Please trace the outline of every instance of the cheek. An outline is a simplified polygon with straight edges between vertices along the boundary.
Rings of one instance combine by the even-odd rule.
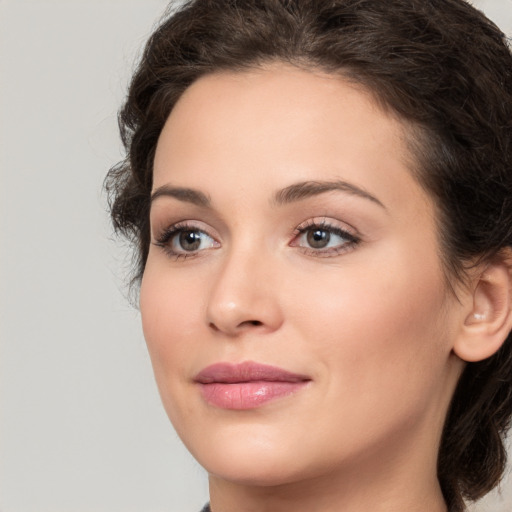
[[[201,317],[202,306],[204,302],[205,291],[198,280],[190,277],[183,282],[176,273],[170,272],[166,264],[148,259],[140,290],[140,307],[143,330],[157,385],[163,405],[171,421],[178,430],[181,425],[191,426],[190,418],[195,415],[187,397],[190,393],[190,380],[194,374],[193,366],[198,350],[197,344],[201,342],[204,321]]]
[[[197,338],[198,326],[203,324],[201,314],[205,293],[196,280],[188,278],[185,282],[180,281],[179,277],[149,260],[141,283],[140,298],[140,309],[144,334],[154,369],[157,381],[174,374],[173,369],[185,363],[191,347],[184,340]]]
[[[301,305],[297,308],[296,322],[303,332],[302,339],[310,342],[306,349],[314,350],[329,376],[329,388],[333,391],[343,389],[351,391],[350,395],[377,403],[384,398],[395,399],[397,391],[402,397],[409,392],[412,401],[428,394],[428,388],[435,385],[435,377],[442,372],[450,351],[443,312],[443,304],[445,300],[444,281],[436,260],[416,259],[406,252],[400,251],[384,254],[377,260],[332,269],[324,275],[317,273],[304,279],[300,285],[310,293],[299,295],[299,289],[291,290],[290,297],[301,297]]]

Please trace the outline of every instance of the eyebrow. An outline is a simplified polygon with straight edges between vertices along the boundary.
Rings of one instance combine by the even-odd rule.
[[[150,202],[153,203],[158,197],[170,197],[202,207],[210,207],[211,201],[209,197],[202,192],[194,189],[182,187],[175,187],[168,185],[164,185],[157,188],[151,195]]]
[[[342,191],[368,200],[387,210],[382,202],[365,190],[355,185],[345,181],[339,180],[334,181],[306,181],[293,184],[278,191],[274,196],[274,202],[278,205],[283,205],[298,201],[332,191]],[[202,207],[211,207],[211,200],[207,195],[200,191],[195,189],[184,187],[174,187],[170,185],[163,185],[155,190],[151,195],[150,202],[153,203],[157,198],[164,197],[170,197]]]
[[[322,194],[327,192],[336,191],[342,191],[368,200],[378,205],[386,210],[386,208],[380,200],[365,190],[355,185],[345,181],[339,180],[333,181],[305,181],[291,185],[279,191],[275,195],[274,200],[278,205],[286,204]]]

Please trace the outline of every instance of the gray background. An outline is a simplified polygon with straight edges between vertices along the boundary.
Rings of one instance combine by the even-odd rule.
[[[195,512],[207,499],[207,477],[178,441],[160,405],[140,327],[139,313],[129,306],[123,295],[123,275],[128,263],[125,249],[112,242],[101,187],[106,170],[122,156],[115,117],[137,54],[167,3],[163,0],[0,0],[0,263],[1,336],[0,353],[0,512]],[[512,34],[512,0],[481,0],[475,2],[508,33]],[[503,496],[494,494],[477,507],[477,511],[512,512],[512,477],[502,482]]]

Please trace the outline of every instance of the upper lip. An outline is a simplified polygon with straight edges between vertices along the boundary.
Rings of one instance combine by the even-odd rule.
[[[248,361],[236,364],[224,362],[213,364],[204,368],[195,376],[195,381],[202,384],[219,383],[238,383],[258,381],[281,382],[302,382],[312,380],[306,375],[294,373],[275,366]]]

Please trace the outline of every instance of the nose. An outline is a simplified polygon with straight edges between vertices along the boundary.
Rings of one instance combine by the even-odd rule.
[[[283,324],[283,315],[279,298],[280,292],[276,276],[276,271],[269,258],[264,257],[260,254],[247,254],[251,251],[233,251],[222,263],[222,267],[218,272],[211,290],[207,307],[206,319],[210,328],[215,331],[231,337],[235,337],[246,332],[256,332],[263,333],[276,331]]]

